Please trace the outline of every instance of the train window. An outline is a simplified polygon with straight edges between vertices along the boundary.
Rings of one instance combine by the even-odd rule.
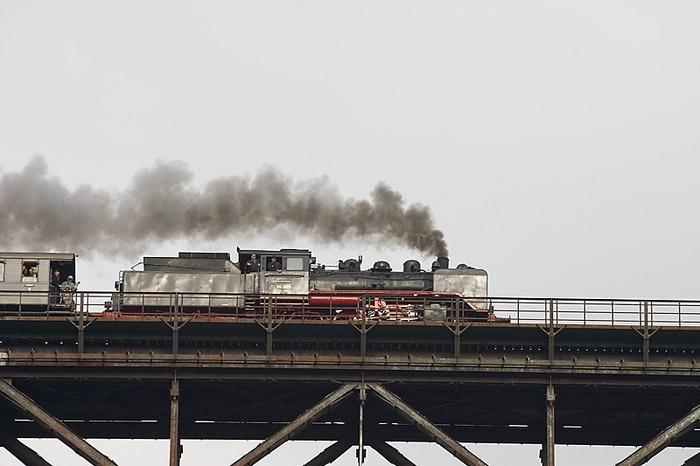
[[[286,269],[292,271],[303,271],[304,269],[304,259],[300,257],[290,257],[286,259],[286,265],[287,263]]]
[[[23,282],[35,282],[38,280],[39,268],[39,261],[22,261],[22,269],[21,273]]]
[[[0,282],[5,280],[5,263],[4,261],[0,261]]]

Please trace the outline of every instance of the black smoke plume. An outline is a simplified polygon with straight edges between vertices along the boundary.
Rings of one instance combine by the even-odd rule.
[[[46,159],[35,155],[20,172],[0,174],[0,248],[7,250],[18,249],[75,251],[86,255],[95,254],[119,255],[142,251],[149,243],[186,238],[214,240],[233,236],[278,231],[290,236],[306,235],[321,243],[341,243],[358,239],[411,248],[427,255],[448,256],[442,231],[435,229],[429,207],[419,204],[405,205],[401,195],[382,182],[375,186],[368,200],[344,199],[326,177],[296,182],[272,169],[266,169],[251,178],[233,176],[215,179],[201,188],[192,187],[193,174],[184,163],[159,161],[151,168],[138,172],[124,192],[115,193],[85,185],[66,187],[57,177],[49,175]]]

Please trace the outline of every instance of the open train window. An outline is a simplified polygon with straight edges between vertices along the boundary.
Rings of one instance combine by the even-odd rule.
[[[4,261],[0,261],[0,282],[4,281],[5,279],[5,263]]]
[[[22,262],[22,268],[21,272],[22,278],[22,282],[34,282],[38,281],[39,269],[39,262],[32,260],[26,260]]]

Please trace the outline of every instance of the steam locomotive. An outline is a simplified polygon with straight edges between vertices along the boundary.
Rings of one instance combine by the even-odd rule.
[[[299,312],[331,318],[355,318],[358,312],[365,312],[375,318],[425,319],[444,320],[448,312],[457,310],[465,318],[477,320],[491,320],[494,316],[482,306],[488,291],[488,279],[486,271],[461,264],[454,268],[449,268],[449,260],[443,256],[432,263],[430,270],[424,270],[416,259],[405,261],[401,271],[394,271],[387,261],[377,261],[368,269],[362,269],[363,257],[340,260],[335,268],[318,264],[309,249],[258,250],[237,248],[238,261],[233,263],[229,253],[182,252],[176,257],[143,257],[143,270],[125,270],[120,273],[119,281],[115,285],[120,297],[117,310],[136,310],[141,306],[154,307],[167,305],[163,296],[147,295],[143,293],[187,293],[181,297],[183,307],[193,309],[205,306],[219,311],[248,309],[263,312],[266,304],[278,310],[285,308],[291,313]]]
[[[181,312],[190,313],[208,312],[220,315],[239,315],[264,313],[271,310],[277,313],[298,314],[323,318],[355,318],[362,314],[376,319],[393,318],[404,320],[444,320],[455,313],[468,320],[495,320],[493,314],[485,308],[485,299],[488,293],[488,277],[486,271],[461,264],[454,268],[449,268],[449,260],[444,257],[437,258],[426,271],[417,260],[407,260],[400,271],[395,271],[387,261],[375,261],[371,268],[363,269],[363,256],[339,261],[334,267],[318,264],[309,249],[262,250],[237,248],[237,261],[232,260],[230,253],[208,252],[180,252],[177,257],[145,256],[142,262],[142,270],[128,269],[120,272],[108,310],[112,313],[157,313],[173,307],[174,295]],[[11,308],[21,302],[42,309],[59,308],[66,303],[51,301],[49,285],[52,271],[58,269],[64,277],[69,274],[75,275],[75,254],[57,254],[0,253],[0,309]],[[34,267],[35,276],[27,277],[22,273],[29,266]]]

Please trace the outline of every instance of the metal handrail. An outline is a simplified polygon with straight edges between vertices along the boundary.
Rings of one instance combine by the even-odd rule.
[[[552,321],[555,326],[569,325],[626,327],[647,325],[657,327],[700,326],[700,301],[680,300],[653,300],[578,298],[529,298],[507,297],[487,297],[488,307],[499,317],[507,317],[514,324],[549,324],[548,302],[553,304]],[[645,308],[649,310],[645,317]]]
[[[348,312],[347,307],[342,313],[330,299],[326,307],[311,306],[307,295],[236,294],[230,293],[126,293],[77,291],[73,301],[78,306],[70,307],[52,304],[50,292],[0,291],[0,316],[44,316],[83,315],[114,319],[155,316],[170,319],[183,316],[207,318],[233,318],[268,317],[306,320],[363,318],[399,322],[414,322],[423,319],[414,310],[422,310],[431,307],[445,311],[446,320],[456,320],[462,313],[463,304],[460,298],[452,296],[431,297],[383,294],[380,303],[368,293],[370,305],[363,309],[359,298],[356,310]],[[513,325],[551,325],[559,327],[564,325],[626,327],[681,327],[700,326],[700,301],[682,300],[649,300],[581,298],[495,297],[476,297],[468,300],[478,308],[490,312],[497,318],[492,323],[509,322]]]

